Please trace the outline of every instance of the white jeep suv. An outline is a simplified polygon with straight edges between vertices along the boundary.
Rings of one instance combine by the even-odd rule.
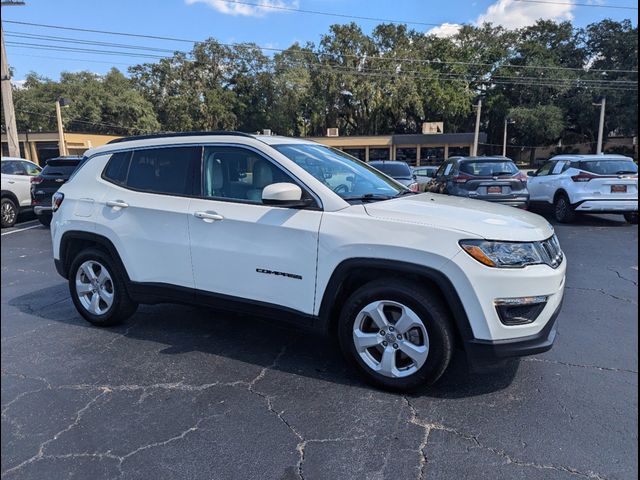
[[[140,303],[189,302],[307,325],[335,335],[346,357],[371,383],[389,389],[404,390],[435,382],[446,370],[455,346],[463,348],[471,365],[482,367],[506,357],[539,353],[552,347],[564,288],[566,263],[552,227],[543,218],[527,212],[474,200],[431,194],[416,194],[364,163],[337,150],[306,140],[225,132],[208,132],[127,138],[90,151],[71,179],[54,195],[51,231],[57,271],[68,280],[72,299],[81,315],[95,325],[114,325],[132,315]]]
[[[576,213],[622,213],[628,222],[638,224],[638,167],[631,158],[618,155],[608,154],[606,155],[561,155],[552,158],[536,171],[529,173],[528,184],[531,202],[553,204],[556,219],[560,222],[567,223],[574,220]]]

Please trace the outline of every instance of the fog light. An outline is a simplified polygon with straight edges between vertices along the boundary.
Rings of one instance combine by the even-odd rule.
[[[501,299],[496,299],[494,302],[500,321],[505,325],[511,326],[528,324],[534,322],[545,307],[548,299],[548,296],[534,296],[532,297],[509,298]]]

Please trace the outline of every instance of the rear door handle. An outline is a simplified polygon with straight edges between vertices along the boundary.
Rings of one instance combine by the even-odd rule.
[[[122,208],[127,208],[129,205],[125,202],[121,200],[113,200],[111,201],[107,201],[106,204],[108,207],[117,208],[124,209]]]
[[[194,212],[194,216],[208,223],[211,223],[215,221],[220,221],[224,219],[225,218],[221,215],[216,213],[217,212],[212,212],[196,211],[198,212]]]

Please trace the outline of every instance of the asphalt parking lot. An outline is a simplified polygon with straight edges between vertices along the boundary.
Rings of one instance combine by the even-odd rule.
[[[78,316],[69,298],[66,282],[54,272],[49,231],[33,222],[2,232],[1,340],[2,344],[2,479],[109,479],[301,479],[637,479],[638,450],[638,229],[615,216],[582,218],[572,226],[555,226],[570,263],[565,301],[555,347],[546,354],[514,362],[501,372],[471,376],[459,357],[436,388],[409,397],[377,391],[360,382],[327,339],[276,326],[264,321],[177,305],[142,306],[128,324],[107,330],[93,327]]]

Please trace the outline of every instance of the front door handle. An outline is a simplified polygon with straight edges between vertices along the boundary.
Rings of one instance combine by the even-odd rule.
[[[194,212],[194,216],[208,223],[211,223],[215,221],[220,221],[224,219],[225,218],[221,215],[214,212],[196,211],[198,212]]]
[[[129,205],[125,202],[121,200],[113,200],[111,201],[107,201],[106,204],[109,207],[123,209],[123,208],[127,208]]]

